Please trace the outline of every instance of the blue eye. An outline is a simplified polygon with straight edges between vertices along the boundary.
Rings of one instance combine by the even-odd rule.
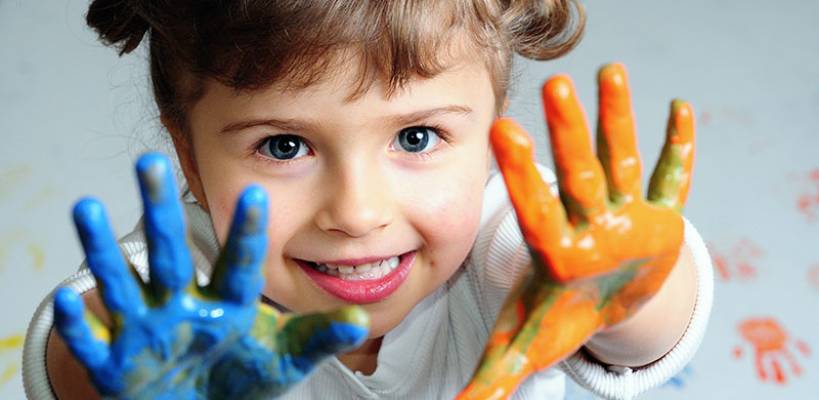
[[[287,134],[268,137],[261,145],[259,151],[264,155],[281,161],[296,159],[304,156],[308,154],[309,148],[299,136]]]
[[[423,153],[429,151],[437,146],[441,139],[436,130],[430,127],[420,126],[405,128],[400,131],[397,137],[397,146],[392,146],[397,150],[401,150],[413,153]]]

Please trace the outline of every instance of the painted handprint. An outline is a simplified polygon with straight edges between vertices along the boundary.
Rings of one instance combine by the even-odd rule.
[[[807,178],[807,184],[803,190],[799,195],[797,199],[797,210],[804,215],[809,222],[813,222],[819,219],[819,167],[809,172]]]
[[[563,74],[550,78],[543,87],[543,99],[560,192],[559,200],[541,179],[533,161],[532,141],[527,134],[510,119],[500,119],[492,126],[491,141],[523,234],[533,260],[533,270],[511,292],[501,310],[476,373],[459,398],[480,399],[509,397],[528,375],[553,365],[576,351],[594,334],[631,316],[658,291],[675,264],[682,244],[684,223],[680,214],[688,194],[694,154],[694,115],[690,104],[678,100],[672,101],[665,145],[650,182],[647,197],[643,198],[641,183],[642,167],[637,149],[634,122],[625,70],[622,65],[612,64],[602,68],[598,74],[599,94],[598,153],[594,155],[585,116],[570,79]]]
[[[807,281],[814,289],[819,290],[819,263],[810,267],[807,273]]]
[[[56,328],[74,355],[86,369],[93,384],[102,395],[126,399],[190,398],[205,396],[212,398],[256,398],[280,394],[305,377],[323,357],[358,345],[367,336],[369,319],[360,308],[350,307],[331,313],[301,316],[283,315],[258,300],[263,281],[261,270],[267,242],[267,195],[260,187],[250,186],[240,195],[226,244],[216,263],[210,284],[200,288],[193,279],[194,266],[189,252],[185,225],[170,161],[162,155],[151,153],[139,158],[137,169],[145,211],[144,222],[148,247],[149,281],[145,284],[123,257],[112,233],[102,204],[92,199],[81,200],[74,208],[74,218],[89,267],[96,280],[104,304],[112,316],[113,326],[107,327],[92,314],[84,312],[83,300],[70,288],[59,288],[54,297]],[[244,366],[242,376],[231,367]]]
[[[787,365],[793,375],[798,376],[802,374],[802,368],[797,361],[789,347],[794,347],[804,356],[810,356],[810,349],[807,343],[790,338],[787,332],[774,318],[763,317],[761,318],[749,318],[739,323],[737,327],[741,337],[752,346],[753,357],[759,379],[764,382],[772,380],[779,384],[785,384],[787,380],[787,373],[782,364]],[[743,352],[742,347],[738,346],[734,350],[734,356],[741,359]]]
[[[749,239],[743,238],[734,244],[728,251],[724,252],[717,250],[714,246],[709,246],[711,251],[715,269],[718,275],[723,281],[738,280],[749,280],[755,278],[757,274],[759,260],[764,257],[764,252],[758,245]]]

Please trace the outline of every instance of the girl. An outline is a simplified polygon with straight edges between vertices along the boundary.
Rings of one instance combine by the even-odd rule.
[[[189,229],[187,239],[168,160],[151,153],[136,163],[146,214],[133,232],[114,244],[100,204],[92,199],[80,201],[73,212],[88,263],[40,306],[30,327],[25,353],[26,391],[33,398],[88,398],[93,392],[88,380],[104,395],[127,398],[169,398],[203,396],[214,398],[451,398],[469,384],[464,397],[513,396],[517,398],[563,398],[565,374],[601,396],[624,399],[667,380],[691,358],[701,338],[710,308],[710,265],[698,234],[679,217],[690,177],[693,131],[691,108],[682,102],[673,105],[667,145],[649,189],[649,203],[643,200],[624,70],[616,64],[601,70],[600,163],[593,157],[583,117],[568,78],[559,75],[543,88],[563,208],[542,181],[555,182],[554,174],[531,163],[531,143],[512,122],[502,119],[513,51],[543,61],[566,53],[579,39],[583,22],[581,7],[572,1],[461,0],[232,2],[95,0],[87,18],[103,39],[128,54],[148,35],[152,81],[161,119],[170,134],[190,191],[184,209]],[[504,175],[491,177],[490,127],[493,147]],[[469,382],[485,344],[488,348],[474,381]],[[119,251],[142,277],[132,279]],[[93,314],[84,315],[79,291]],[[54,324],[61,335],[49,335]]]

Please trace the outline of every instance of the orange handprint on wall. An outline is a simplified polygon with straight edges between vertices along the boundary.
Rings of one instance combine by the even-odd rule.
[[[725,252],[720,251],[713,246],[708,246],[711,252],[714,266],[721,280],[728,281],[733,279],[746,280],[752,279],[756,277],[758,268],[757,267],[759,259],[764,257],[764,252],[758,245],[749,239],[743,238],[734,244],[729,251]]]
[[[786,331],[775,319],[767,317],[750,318],[738,323],[738,329],[742,338],[748,342],[753,348],[754,359],[758,377],[763,382],[773,380],[779,384],[785,384],[787,379],[783,364],[787,364],[795,377],[801,375],[802,369],[789,347],[793,346],[805,357],[810,356],[810,348],[806,342],[796,339],[791,339]],[[738,345],[733,351],[736,358],[741,358],[743,354],[743,348]]]
[[[815,264],[808,270],[807,277],[808,281],[815,289],[819,290],[819,264]]]
[[[819,167],[809,172],[808,177],[809,183],[803,192],[799,194],[797,201],[797,209],[811,222],[816,221],[819,216]]]

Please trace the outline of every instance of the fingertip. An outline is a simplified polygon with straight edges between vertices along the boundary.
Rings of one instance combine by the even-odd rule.
[[[693,118],[693,109],[690,103],[684,100],[679,98],[674,98],[671,103],[671,112],[679,118]]]
[[[257,184],[251,184],[242,191],[239,201],[242,206],[247,207],[252,207],[257,206],[266,209],[267,207],[268,197],[265,189],[261,186]]]
[[[336,319],[343,322],[355,325],[366,328],[369,328],[370,324],[370,317],[368,313],[360,306],[355,305],[353,306],[348,306],[340,309]]]
[[[568,100],[572,98],[574,90],[574,85],[572,80],[568,74],[558,74],[549,78],[543,86],[542,93],[545,103],[548,104],[555,102],[560,102]]]
[[[72,289],[68,287],[60,287],[54,294],[55,317],[57,317],[58,324],[65,318],[75,319],[81,316],[84,310],[84,305],[79,295]]]
[[[156,171],[162,172],[171,169],[170,160],[163,154],[159,152],[146,152],[139,157],[135,165],[136,171],[140,175]]]
[[[106,214],[104,206],[98,199],[89,196],[82,198],[75,203],[72,210],[72,216],[76,225],[84,228],[93,223],[98,223],[105,220],[105,216]]]
[[[619,73],[624,74],[626,70],[625,65],[621,62],[616,61],[614,62],[607,63],[600,67],[598,71],[598,77],[609,74],[615,73]]]
[[[367,339],[369,332],[369,328],[358,324],[335,321],[330,323],[329,329],[340,345],[345,348],[350,347],[356,347],[362,344]]]
[[[253,184],[245,188],[238,198],[235,217],[239,223],[243,234],[250,235],[256,234],[264,232],[267,221],[268,201],[266,192],[261,186]]]
[[[136,163],[135,167],[142,195],[144,200],[150,200],[154,202],[176,198],[175,184],[171,162],[164,154],[157,152],[148,152],[139,157]]]
[[[628,86],[627,72],[624,65],[620,63],[612,63],[601,67],[598,73],[598,83],[599,89],[603,95],[621,93],[627,90]]]
[[[490,130],[490,141],[495,152],[501,159],[509,153],[518,153],[531,154],[533,146],[532,140],[523,128],[510,118],[499,118],[493,124]]]
[[[672,131],[673,135],[672,138],[675,143],[680,142],[684,142],[693,140],[694,132],[694,113],[693,108],[690,103],[678,98],[671,101],[671,115]]]

